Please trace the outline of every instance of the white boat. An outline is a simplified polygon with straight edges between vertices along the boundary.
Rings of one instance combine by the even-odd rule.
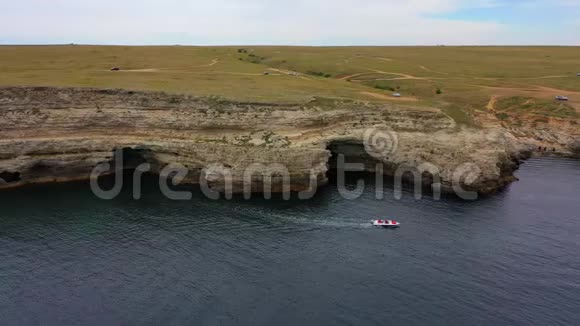
[[[376,227],[392,228],[396,228],[400,226],[400,223],[396,221],[392,220],[375,220],[371,221],[372,225]]]

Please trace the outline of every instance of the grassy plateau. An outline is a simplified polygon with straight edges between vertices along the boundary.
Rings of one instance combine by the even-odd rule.
[[[316,97],[399,103],[409,106],[429,106],[441,108],[459,122],[468,123],[469,113],[475,110],[492,110],[508,114],[530,114],[577,119],[580,105],[580,47],[293,47],[234,46],[222,47],[154,46],[141,47],[61,45],[57,46],[0,46],[0,86],[67,86],[134,89],[184,93],[200,96],[216,96],[239,101],[280,102],[306,102]],[[556,103],[553,98],[558,95],[568,96],[568,103]],[[394,92],[400,93],[402,97],[393,97]],[[110,71],[117,66],[120,71]]]

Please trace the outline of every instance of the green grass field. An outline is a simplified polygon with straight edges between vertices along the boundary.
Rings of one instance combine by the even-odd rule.
[[[465,120],[469,110],[488,110],[491,98],[536,98],[535,105],[516,106],[526,101],[516,101],[509,111],[520,112],[528,107],[531,113],[550,115],[555,107],[552,102],[555,95],[567,95],[570,99],[568,104],[559,105],[555,116],[576,116],[580,103],[580,64],[580,47],[258,47],[250,46],[228,47],[201,47],[167,46],[163,47],[89,46],[64,45],[60,46],[0,46],[0,86],[28,85],[33,86],[70,86],[120,88],[185,93],[200,96],[217,96],[240,101],[281,102],[305,102],[315,97],[340,98],[384,102],[395,102],[410,106],[432,106],[442,108],[459,121]],[[402,98],[391,97],[394,91],[402,93]],[[121,71],[109,71],[113,67],[120,67]]]

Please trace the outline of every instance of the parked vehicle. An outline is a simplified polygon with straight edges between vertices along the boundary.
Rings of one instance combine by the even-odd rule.
[[[564,96],[557,96],[556,95],[555,100],[562,101],[568,101],[569,99],[568,97]]]

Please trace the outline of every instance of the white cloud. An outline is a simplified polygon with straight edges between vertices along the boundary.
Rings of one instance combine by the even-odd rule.
[[[446,0],[316,0],[281,0],[277,1],[257,0],[215,0],[211,1],[163,0],[115,0],[86,1],[64,0],[21,0],[2,5],[0,13],[0,42],[4,39],[14,42],[61,42],[121,44],[304,44],[376,44],[380,45],[405,44],[491,44],[500,37],[504,38],[509,31],[507,26],[493,22],[436,19],[432,17],[465,8],[482,7],[493,7],[503,5],[497,0],[474,1]]]

